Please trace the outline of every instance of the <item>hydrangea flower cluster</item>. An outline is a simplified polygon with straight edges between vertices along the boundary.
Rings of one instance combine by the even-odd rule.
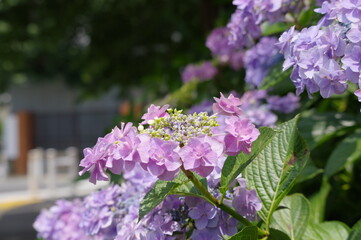
[[[190,239],[197,240],[210,239],[221,240],[226,235],[234,235],[237,231],[237,220],[227,214],[203,199],[189,196],[182,197],[170,195],[159,205],[149,213],[137,224],[138,214],[134,209],[139,209],[133,205],[133,209],[126,216],[127,219],[118,224],[118,234],[116,239],[158,239],[162,240],[173,239],[187,239],[187,233],[192,232]],[[239,185],[233,188],[229,193],[224,201],[230,206],[233,206],[242,216],[251,221],[256,220],[257,212],[261,209],[262,205],[255,191],[246,189],[245,179],[239,178],[238,181]],[[211,189],[215,196],[219,196],[219,191],[215,188]]]
[[[46,210],[42,210],[40,214],[37,218],[33,225],[38,233],[38,237],[48,240],[58,240],[62,239],[67,240],[76,240],[80,239],[89,240],[94,238],[87,237],[85,231],[80,226],[82,218],[82,202],[78,199],[73,201],[63,200],[58,200],[50,209]]]
[[[245,52],[244,59],[244,66],[246,70],[246,74],[245,81],[252,86],[259,87],[266,76],[269,70],[272,66],[278,62],[281,56],[278,52],[276,48],[271,47],[277,43],[277,39],[273,37],[265,37],[260,39],[260,41],[254,46]]]
[[[120,205],[120,197],[122,193],[121,188],[117,185],[113,185],[108,188],[93,193],[84,199],[82,209],[83,207],[82,220],[80,223],[80,227],[85,230],[86,234],[90,236],[98,236],[104,239],[113,239],[116,234],[116,229],[115,218],[120,217],[120,213],[118,208]]]
[[[335,94],[341,94],[348,88],[348,81],[358,84],[361,89],[360,77],[361,67],[361,14],[360,12],[361,0],[334,0],[330,1],[324,1],[321,8],[315,10],[326,15],[319,21],[318,25],[303,29],[301,32],[296,31],[294,27],[281,35],[278,45],[281,51],[285,55],[284,69],[294,66],[291,78],[295,85],[297,90],[297,94],[302,93],[305,89],[310,94],[320,91],[322,97],[327,98]],[[355,93],[358,97],[360,102],[360,89]]]
[[[243,65],[243,61],[244,53],[242,49],[234,45],[229,44],[229,40],[228,40],[230,32],[227,27],[220,27],[213,30],[208,36],[206,41],[206,45],[210,50],[215,58],[222,63],[226,63],[230,65],[234,70],[239,70]]]
[[[135,167],[132,171],[128,171],[124,176],[125,180],[120,186],[116,185],[111,185],[106,188],[91,194],[82,200],[76,199],[72,201],[66,200],[60,200],[56,202],[54,206],[47,210],[43,210],[37,218],[33,225],[38,233],[38,237],[48,240],[77,240],[81,239],[104,240],[113,240],[120,234],[122,227],[128,224],[130,219],[133,225],[138,225],[137,222],[140,199],[142,199],[149,188],[157,180],[140,167]],[[143,222],[139,224],[138,228],[145,227]],[[138,231],[130,233],[136,236]],[[145,238],[127,238],[130,239],[147,239]]]
[[[91,172],[90,181],[94,183],[98,180],[109,180],[106,171],[108,170],[116,174],[131,170],[137,164],[154,176],[162,180],[172,180],[177,174],[181,168],[197,172],[202,177],[208,176],[218,164],[218,159],[223,159],[225,155],[235,155],[241,152],[249,153],[253,141],[257,139],[259,132],[249,119],[245,118],[239,107],[241,100],[231,95],[227,98],[222,95],[220,99],[216,98],[216,102],[213,106],[214,115],[210,116],[206,113],[197,113],[190,115],[184,114],[180,111],[169,109],[167,105],[162,107],[151,105],[146,114],[142,117],[143,121],[137,130],[131,123],[122,124],[120,130],[117,126],[103,138],[99,138],[95,147],[84,149],[84,157],[79,165],[85,168],[80,173]]]
[[[199,81],[204,81],[209,80],[213,78],[217,75],[218,71],[216,67],[209,61],[205,61],[200,64],[194,65],[196,64],[190,64],[185,67],[181,74],[182,81],[185,83],[185,82],[189,82],[194,80]]]
[[[278,21],[283,21],[287,13],[291,11],[295,13],[306,7],[304,0],[233,0],[233,4],[238,8],[233,14],[227,26],[230,30],[229,41],[231,44],[240,47],[251,47],[254,43],[254,39],[261,37],[261,24],[266,21],[272,23]]]
[[[83,201],[76,199],[72,201],[62,200],[57,201],[55,205],[48,210],[43,210],[34,223],[34,227],[38,232],[38,236],[48,240],[58,240],[62,239],[69,240],[87,239],[118,240],[150,240],[157,239],[161,240],[180,239],[186,239],[187,232],[192,232],[191,239],[195,240],[210,239],[222,240],[224,235],[234,235],[237,231],[237,221],[216,207],[202,199],[194,197],[181,197],[172,195],[167,197],[163,202],[145,216],[142,220],[138,222],[138,214],[140,201],[147,190],[140,185],[135,183],[133,178],[129,178],[119,186],[113,185],[85,197]],[[259,199],[254,191],[246,188],[244,179],[237,179],[241,185],[234,188],[227,196],[229,206],[233,205],[237,211],[246,218],[252,221],[261,207]],[[143,177],[142,181],[150,181],[154,183],[156,179],[140,168],[130,172],[138,172],[137,182]]]

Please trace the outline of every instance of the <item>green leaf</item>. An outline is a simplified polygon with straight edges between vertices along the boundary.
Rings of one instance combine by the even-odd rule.
[[[324,215],[326,206],[327,198],[331,189],[331,187],[328,181],[324,178],[321,185],[320,191],[312,196],[311,195],[310,201],[311,211],[310,222],[313,223],[319,223],[323,221],[324,219]]]
[[[310,111],[304,114],[303,115],[299,122],[299,128],[300,132],[305,139],[308,144],[309,148],[312,149],[336,135],[338,133],[342,133],[342,131],[350,131],[354,129],[356,124],[360,121],[360,117],[358,118],[352,115],[348,114],[332,112],[328,113],[315,113]]]
[[[264,127],[259,128],[260,135],[256,141],[252,145],[252,149],[250,154],[248,155],[244,153],[240,153],[240,154],[236,156],[232,156],[228,157],[224,164],[222,171],[221,179],[221,183],[220,192],[225,193],[228,189],[228,188],[233,181],[255,158],[270,142],[276,134],[276,131],[270,128]]]
[[[154,185],[151,190],[147,193],[143,199],[140,204],[139,212],[139,216],[138,220],[140,220],[148,213],[157,206],[169,195],[197,196],[202,198],[207,199],[198,188],[194,186],[194,185],[186,176],[183,172],[179,172],[177,177],[172,181],[166,181],[158,180]],[[196,178],[201,182],[207,190],[207,180],[194,173],[193,173]]]
[[[261,86],[258,88],[266,90],[287,79],[288,80],[289,80],[291,72],[291,69],[284,71],[282,65],[283,61],[280,61],[280,62],[274,65],[263,80]]]
[[[268,230],[272,213],[277,209],[278,205],[294,184],[297,177],[305,165],[309,154],[305,143],[303,139],[300,135],[297,129],[298,115],[295,118],[280,125],[278,129],[280,130],[267,146],[245,170],[245,175],[248,184],[251,189],[255,189],[262,202],[263,206],[258,215],[263,219]]]
[[[351,164],[356,160],[361,158],[361,133],[357,132],[346,137],[343,141],[339,143],[332,153],[329,159],[328,159],[324,174],[327,178],[331,176],[340,170],[347,164]]]
[[[326,222],[315,224],[309,224],[305,232],[303,239],[306,240],[345,240],[348,238],[349,232],[350,230],[348,226],[341,222],[335,221],[328,221],[330,222]]]
[[[297,183],[302,183],[300,182],[306,181],[313,178],[318,175],[322,173],[323,173],[323,169],[318,168],[314,165],[313,161],[308,161],[306,165],[300,175],[298,179],[297,178]]]
[[[207,199],[197,187],[187,178],[183,172],[179,172],[178,176],[177,177],[174,181],[178,183],[180,183],[172,189],[169,194],[175,195],[190,196],[194,196],[203,198],[208,201]],[[205,188],[206,189],[208,189],[208,186],[206,178],[201,177],[195,173],[192,174],[199,180]]]
[[[269,240],[290,240],[289,236],[283,232],[277,229],[275,229],[271,228],[270,231],[270,235],[268,239]]]
[[[257,227],[255,226],[250,226],[243,228],[241,231],[234,235],[230,238],[227,240],[257,240],[258,238],[258,234]]]
[[[303,195],[299,194],[293,194],[295,195],[288,196],[283,199],[280,205],[286,208],[275,211],[272,217],[271,222],[271,227],[281,230],[286,233],[287,233],[291,240],[298,240],[302,239],[302,237],[306,229],[309,219],[310,213],[310,205],[307,199]]]
[[[285,31],[291,27],[292,25],[293,24],[282,22],[278,22],[271,24],[268,22],[266,22],[261,25],[262,33],[262,35],[265,36],[273,35],[279,33],[281,33]]]
[[[161,203],[172,190],[176,187],[180,185],[181,184],[175,182],[158,180],[154,185],[152,189],[147,193],[143,199],[140,204],[139,211],[139,215],[138,220],[141,220],[144,216]]]
[[[361,218],[352,228],[350,233],[347,239],[348,240],[360,240],[361,238]]]

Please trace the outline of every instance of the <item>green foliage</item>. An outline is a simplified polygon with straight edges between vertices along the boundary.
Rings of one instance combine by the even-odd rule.
[[[347,239],[348,240],[357,240],[361,239],[361,218],[352,228],[350,234]]]
[[[242,229],[241,231],[234,235],[230,238],[227,240],[256,240],[258,239],[257,228],[256,226],[250,226]]]
[[[220,190],[223,194],[227,191],[230,185],[241,172],[251,163],[264,148],[268,145],[275,135],[277,133],[272,128],[262,127],[258,130],[260,131],[260,135],[256,141],[252,145],[252,149],[250,155],[244,154],[246,153],[241,153],[236,156],[231,156],[227,158],[222,169],[221,181],[221,185]]]
[[[270,231],[270,237],[269,235],[268,240],[290,240],[290,237],[289,239],[288,235],[281,231],[276,229],[271,228]]]
[[[325,212],[327,200],[327,198],[329,195],[331,188],[331,187],[327,179],[323,178],[322,184],[320,190],[316,193],[310,197],[311,212],[310,221],[310,222],[317,223],[324,221],[325,216]]]
[[[323,173],[323,169],[321,169],[315,166],[315,165],[312,161],[308,161],[306,165],[300,175],[298,179],[297,178],[297,183],[300,183],[314,178],[318,175],[322,173]]]
[[[175,182],[165,181],[158,180],[154,185],[151,190],[147,193],[143,199],[140,204],[139,212],[139,216],[138,219],[140,220],[148,213],[161,203],[166,197],[166,196],[170,194],[173,189],[179,185]]]
[[[329,177],[341,170],[345,165],[349,165],[361,158],[361,132],[357,132],[345,137],[337,146],[332,152],[330,157],[327,162],[324,173],[325,177]]]
[[[358,123],[360,123],[360,117],[356,117],[350,114],[333,112],[325,113],[315,113],[311,111],[309,112],[304,112],[300,120],[299,127],[300,132],[305,139],[310,149],[312,149],[319,145],[336,136],[341,135],[354,130]]]
[[[267,36],[281,33],[289,29],[292,25],[293,24],[282,22],[278,22],[271,24],[268,22],[266,22],[261,26],[262,30],[262,34],[263,36]]]
[[[336,221],[328,221],[330,222],[317,223],[313,223],[309,224],[304,235],[303,239],[306,240],[346,240],[349,234],[350,229],[344,223]]]
[[[307,161],[308,155],[308,151],[305,142],[297,130],[298,116],[297,117],[277,127],[279,131],[269,144],[266,147],[246,169],[245,172],[245,176],[248,185],[251,189],[255,189],[263,204],[263,207],[259,213],[259,215],[265,223],[267,229],[269,228],[270,220],[273,213],[277,208],[282,199],[284,198],[295,182],[296,178],[302,170]]]
[[[285,197],[280,204],[283,208],[274,212],[271,221],[271,227],[281,230],[286,233],[287,233],[291,240],[295,240],[302,239],[302,235],[303,236],[308,224],[310,215],[310,208],[308,200],[304,196],[300,194],[296,194],[289,196]]]
[[[267,90],[282,82],[289,81],[290,76],[291,72],[291,69],[289,69],[285,71],[281,70],[283,69],[282,64],[283,64],[282,61],[277,64],[273,66],[267,75],[263,80],[261,86],[260,85],[259,89]]]
[[[158,97],[176,89],[181,85],[179,74],[180,69],[189,63],[201,60],[210,57],[209,51],[204,45],[205,37],[214,26],[216,21],[226,21],[233,9],[229,8],[229,2],[223,1],[214,1],[206,3],[194,0],[178,1],[157,0],[153,2],[143,0],[123,1],[100,0],[96,1],[85,0],[73,1],[66,4],[61,0],[46,1],[24,0],[2,2],[0,6],[0,44],[0,52],[2,59],[0,66],[0,91],[4,91],[10,84],[19,83],[26,81],[47,81],[53,79],[63,79],[70,85],[82,89],[84,97],[91,97],[116,86],[121,88],[123,95],[131,95],[129,88],[145,87],[147,91],[143,97]]]
[[[207,201],[207,199],[197,187],[186,177],[184,173],[180,172],[176,178],[172,181],[166,181],[158,180],[148,192],[144,197],[140,204],[139,213],[139,221],[147,214],[157,206],[169,195],[178,195],[191,196],[195,196],[203,198]],[[201,183],[206,190],[207,188],[207,180],[195,174],[194,175]]]
[[[173,181],[178,183],[178,185],[172,190],[170,194],[185,196],[194,196],[202,198],[207,199],[200,190],[200,189],[195,186],[185,175],[183,172],[180,172],[176,179]],[[209,189],[208,188],[207,180],[204,178],[202,178],[196,174],[193,174],[201,183],[205,189]]]

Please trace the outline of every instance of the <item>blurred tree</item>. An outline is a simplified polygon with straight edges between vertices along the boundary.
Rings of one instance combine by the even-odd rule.
[[[83,97],[89,97],[97,95],[114,86],[121,86],[122,94],[129,94],[131,89],[142,88],[154,90],[148,92],[148,98],[162,95],[179,87],[181,83],[179,76],[180,69],[188,63],[208,58],[210,54],[204,45],[206,36],[216,23],[224,25],[233,9],[229,1],[221,0],[194,0],[180,1],[158,0],[82,0],[72,1],[50,0],[1,0],[0,5],[0,92],[5,90],[10,84],[28,81],[46,81],[58,78],[64,78],[69,85],[75,86],[83,90]]]

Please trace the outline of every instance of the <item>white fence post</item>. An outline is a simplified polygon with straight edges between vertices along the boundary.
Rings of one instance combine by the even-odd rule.
[[[0,180],[3,181],[7,178],[8,174],[8,163],[4,153],[0,152]]]
[[[31,197],[36,198],[39,196],[40,182],[42,180],[44,171],[44,153],[43,149],[39,148],[35,149],[33,149],[28,152],[28,160],[27,167],[28,171],[27,178],[28,187]]]
[[[54,195],[56,187],[57,163],[57,157],[58,153],[57,150],[56,150],[52,148],[48,148],[45,153],[47,166],[46,167],[46,171],[47,187],[52,197]]]

